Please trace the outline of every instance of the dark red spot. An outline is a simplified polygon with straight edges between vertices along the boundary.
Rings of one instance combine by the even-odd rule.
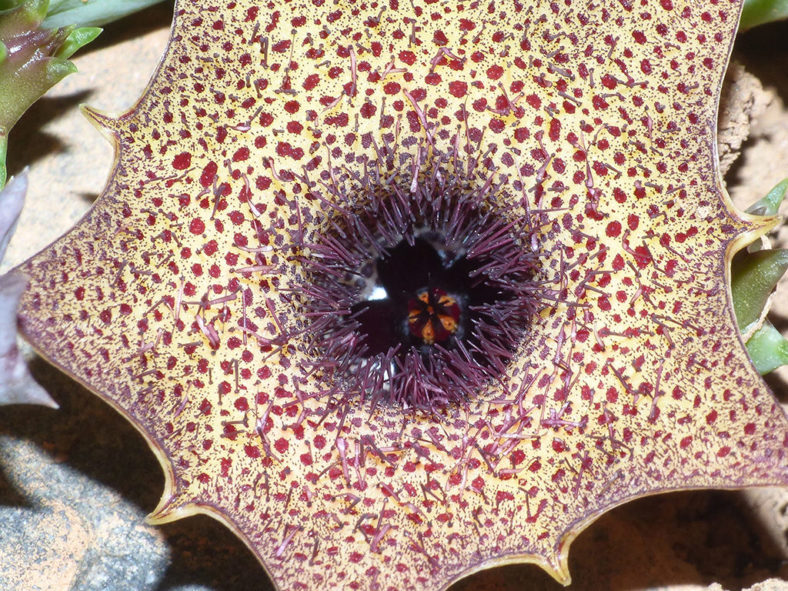
[[[487,77],[493,80],[498,80],[503,75],[504,69],[499,65],[494,65],[487,69]]]
[[[513,467],[515,467],[520,464],[525,460],[525,454],[520,448],[510,454],[510,460]]]
[[[409,51],[400,51],[399,57],[402,61],[409,65],[415,64],[416,60],[416,56],[413,52]]]
[[[291,44],[290,40],[284,40],[274,44],[272,47],[272,51],[279,53],[283,53],[287,51]]]
[[[514,134],[515,138],[518,142],[522,142],[528,139],[530,133],[528,129],[523,127],[520,127],[515,130]]]
[[[373,104],[368,102],[362,106],[360,110],[362,117],[369,119],[375,115],[377,107]]]
[[[489,125],[490,129],[497,133],[501,132],[505,129],[505,125],[504,121],[496,118],[491,118]]]
[[[393,95],[399,93],[401,88],[400,84],[396,82],[390,82],[385,84],[383,89],[386,94]]]
[[[557,119],[552,119],[550,123],[549,130],[549,136],[552,141],[558,141],[560,137],[561,127],[561,122]]]
[[[474,22],[468,19],[463,18],[459,20],[460,25],[460,29],[463,31],[469,31],[473,30],[476,26]]]
[[[209,256],[213,255],[217,252],[218,248],[218,244],[216,240],[211,240],[207,242],[203,248],[203,253]],[[199,221],[202,223],[200,220],[196,220]],[[198,234],[200,233],[202,232],[198,232]]]
[[[173,168],[180,170],[185,170],[190,166],[191,162],[191,154],[187,152],[182,152],[174,157],[172,163]]]
[[[438,84],[441,82],[441,78],[439,74],[433,72],[428,74],[427,74],[425,78],[425,83],[433,86]]]
[[[204,168],[200,178],[200,184],[204,187],[209,187],[213,182],[216,176],[218,168],[217,164],[213,161],[210,161]]]
[[[191,233],[197,235],[202,234],[205,230],[205,225],[203,221],[199,218],[194,218],[190,224],[189,228]]]

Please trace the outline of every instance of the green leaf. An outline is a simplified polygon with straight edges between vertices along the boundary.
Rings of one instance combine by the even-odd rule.
[[[777,215],[780,206],[788,189],[788,177],[773,187],[767,195],[749,207],[745,212],[753,215],[764,216],[772,216]]]
[[[5,156],[8,133],[22,114],[51,87],[67,75],[77,71],[76,66],[68,60],[75,52],[96,38],[102,30],[94,27],[76,27],[72,24],[51,30],[40,27],[49,6],[48,0],[28,0],[14,7],[14,0],[0,0],[0,7],[11,7],[0,11],[0,143],[0,189],[4,186],[6,174],[5,167]],[[14,53],[10,56],[3,40],[14,39]]]
[[[46,64],[46,78],[50,87],[61,80],[70,73],[74,73],[77,71],[77,67],[72,62],[65,60],[52,60]]]
[[[747,350],[758,372],[762,375],[766,374],[774,370],[783,365],[788,364],[788,342],[774,326],[766,320],[763,325],[758,329],[746,343]]]
[[[67,59],[73,55],[76,51],[89,43],[98,37],[102,30],[101,28],[93,27],[82,27],[71,31],[63,44],[54,55],[58,58]]]
[[[742,253],[733,260],[731,287],[735,314],[741,331],[746,332],[747,328],[759,319],[769,296],[782,276],[788,268],[788,250],[784,249],[759,251],[752,253]]]
[[[788,268],[788,250],[759,250],[762,246],[762,241],[756,241],[748,249],[737,254],[732,263],[731,270],[731,288],[735,314],[741,331],[746,334],[760,319],[769,297],[778,282]],[[752,334],[746,344],[750,356],[756,368],[762,375],[788,363],[788,343],[769,321],[764,321],[763,325]],[[788,178],[779,183],[763,198],[748,208],[747,213],[760,216],[776,216],[788,188]]]
[[[157,3],[162,0],[52,0],[49,12],[43,23],[43,27],[54,28],[71,25],[86,26],[100,26],[119,19]]]
[[[788,3],[784,0],[745,0],[742,11],[740,23],[740,31],[745,31],[755,26],[783,19],[788,17]]]

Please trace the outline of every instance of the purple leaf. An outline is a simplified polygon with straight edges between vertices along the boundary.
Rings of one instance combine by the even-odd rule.
[[[26,277],[17,273],[8,273],[0,277],[0,405],[25,403],[42,405],[57,408],[57,404],[32,378],[17,345],[17,312],[19,300],[27,285]],[[23,205],[27,186],[27,176],[25,171],[12,179],[0,193],[0,261],[3,256],[14,229]]]
[[[4,188],[0,192],[0,262],[2,260],[11,237],[13,235],[17,221],[23,206],[28,184],[27,173],[25,169],[22,173],[11,178]]]

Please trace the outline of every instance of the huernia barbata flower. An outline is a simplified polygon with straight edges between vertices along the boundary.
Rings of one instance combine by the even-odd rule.
[[[90,113],[117,145],[118,166],[93,210],[72,232],[23,266],[33,282],[23,301],[23,330],[52,361],[107,400],[143,432],[166,470],[166,489],[152,520],[166,521],[203,511],[223,521],[246,540],[280,589],[441,589],[467,573],[509,562],[535,562],[566,583],[568,545],[601,513],[632,498],[669,490],[787,483],[787,419],[746,357],[731,310],[728,287],[729,260],[735,250],[770,229],[775,220],[737,213],[721,186],[714,149],[716,104],[740,8],[737,2],[426,2],[178,2],[169,51],[148,90],[133,110],[117,119]]]

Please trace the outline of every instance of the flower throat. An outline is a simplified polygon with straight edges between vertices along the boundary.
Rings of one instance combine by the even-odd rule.
[[[540,307],[539,288],[535,280],[538,258],[528,247],[528,233],[503,217],[493,206],[473,192],[447,191],[405,194],[396,190],[388,195],[373,196],[365,206],[337,208],[322,226],[329,229],[315,237],[303,259],[307,282],[302,291],[305,316],[311,319],[307,329],[309,354],[328,382],[339,385],[346,396],[424,409],[434,409],[467,400],[480,391],[490,379],[503,371],[527,332],[532,316]]]
[[[391,347],[398,347],[397,356],[403,358],[412,347],[426,358],[433,354],[435,348],[452,349],[462,344],[467,335],[473,335],[473,326],[482,319],[477,312],[501,299],[510,299],[514,296],[505,289],[495,289],[488,285],[463,253],[450,250],[438,236],[421,235],[410,243],[404,240],[375,262],[375,272],[366,289],[366,298],[351,307],[352,314],[359,323],[359,333],[363,335],[367,356],[385,354]]]

